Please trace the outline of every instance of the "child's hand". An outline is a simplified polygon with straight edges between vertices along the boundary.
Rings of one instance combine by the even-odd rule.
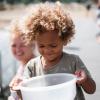
[[[16,76],[15,76],[11,82],[10,81],[9,87],[13,90],[17,90],[18,88],[17,89],[18,85],[22,82],[22,79]]]
[[[87,76],[84,70],[77,70],[75,73],[75,74],[77,77],[77,84],[81,85],[83,83],[87,80]]]

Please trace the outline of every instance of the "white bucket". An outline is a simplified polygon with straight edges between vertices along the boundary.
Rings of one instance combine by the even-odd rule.
[[[26,81],[23,81],[21,87],[20,85],[20,89],[21,91],[23,100],[74,100],[76,93],[76,78],[75,76],[71,74],[61,73],[57,73],[55,74],[49,74],[35,77],[31,78]]]

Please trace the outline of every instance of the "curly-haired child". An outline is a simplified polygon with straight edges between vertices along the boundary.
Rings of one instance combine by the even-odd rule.
[[[24,77],[28,78],[36,76],[45,74],[60,73],[68,73],[75,74],[79,79],[76,84],[77,88],[77,92],[76,96],[74,100],[85,100],[84,94],[83,93],[83,89],[86,93],[91,94],[93,94],[94,93],[96,89],[96,85],[88,70],[82,61],[77,55],[73,54],[65,53],[63,50],[63,46],[68,44],[74,36],[75,32],[75,26],[71,18],[61,7],[61,5],[54,4],[48,3],[43,3],[45,4],[41,4],[35,9],[36,10],[30,13],[27,17],[24,24],[26,38],[27,42],[29,42],[35,40],[37,47],[38,50],[41,56],[37,57],[36,58],[29,61],[25,69],[24,73]]]

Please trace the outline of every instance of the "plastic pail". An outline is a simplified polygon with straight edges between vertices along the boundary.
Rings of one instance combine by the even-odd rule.
[[[40,76],[34,77],[22,82],[22,83],[20,87],[20,88],[22,95],[23,100],[74,100],[76,93],[76,78],[75,76],[71,74],[61,73],[58,73],[54,74],[49,74]]]

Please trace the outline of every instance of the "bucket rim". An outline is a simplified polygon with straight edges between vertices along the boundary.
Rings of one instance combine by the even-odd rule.
[[[30,78],[30,79],[23,81],[19,87],[20,90],[23,91],[45,91],[52,90],[56,89],[61,88],[68,85],[72,83],[76,84],[76,81],[77,79],[75,75],[67,73],[57,73],[53,74],[45,74],[44,77],[51,76],[55,76],[60,75],[69,76],[73,78],[69,81],[68,80],[66,85],[66,82],[59,84],[45,87],[34,87],[34,89],[31,87],[25,87],[21,85],[31,81],[35,79],[39,79],[43,77],[43,75]]]

